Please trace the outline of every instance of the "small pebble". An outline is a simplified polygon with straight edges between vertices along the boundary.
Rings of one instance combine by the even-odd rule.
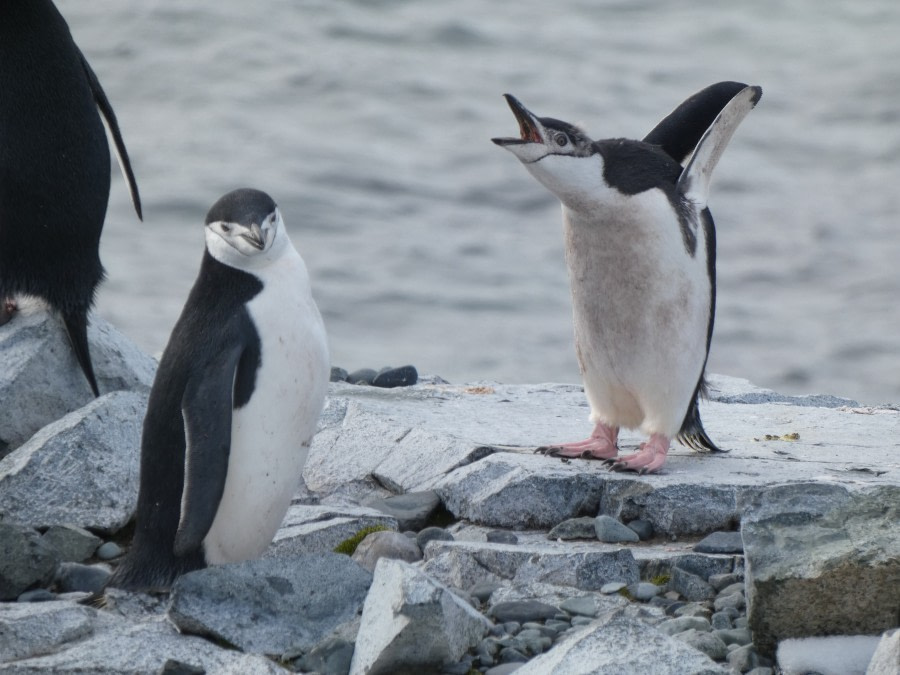
[[[527,622],[522,625],[523,630],[535,630],[543,637],[554,638],[558,635],[559,631],[547,625],[533,622]]]
[[[492,543],[514,544],[518,544],[518,539],[516,535],[511,532],[500,530],[492,530],[486,533],[486,541]]]
[[[702,617],[707,620],[711,619],[712,612],[709,608],[701,604],[695,603],[687,603],[687,604],[675,611],[675,616],[687,616]]]
[[[582,616],[574,616],[571,622],[572,626],[580,626],[590,624],[594,619],[590,617]]]
[[[418,373],[416,368],[412,364],[395,368],[384,369],[375,376],[371,383],[374,387],[388,388],[392,388],[415,385],[418,380]]]
[[[205,675],[206,672],[204,668],[197,666],[173,659],[168,659],[158,672],[158,675]]]
[[[730,595],[734,593],[744,593],[745,587],[744,582],[738,582],[731,584],[718,591],[718,596],[723,596]]]
[[[416,542],[423,551],[428,543],[435,540],[442,541],[453,541],[454,539],[453,535],[443,528],[431,526],[422,530],[415,536]]]
[[[70,562],[62,562],[56,572],[54,582],[59,592],[64,593],[77,591],[94,593],[101,591],[112,573],[106,565],[87,565]]]
[[[697,575],[690,573],[679,567],[673,567],[670,582],[670,587],[681,594],[686,600],[693,601],[699,601],[711,599],[716,595],[711,586],[703,579]]]
[[[480,581],[469,588],[468,593],[481,602],[487,602],[491,595],[502,586],[500,583],[489,581]]]
[[[637,519],[627,522],[626,526],[634,531],[638,535],[640,540],[643,541],[649,540],[653,537],[654,531],[651,521],[641,519]]]
[[[103,561],[115,559],[123,554],[123,550],[116,542],[108,541],[98,547],[95,553],[96,557]]]
[[[665,595],[658,595],[652,598],[651,598],[648,604],[652,606],[659,607],[665,610],[666,609],[677,602],[677,601],[664,596]]]
[[[714,632],[721,640],[727,644],[749,645],[753,641],[750,632],[747,628],[735,628],[728,630],[716,630]]]
[[[609,582],[601,586],[600,591],[603,594],[614,594],[618,592],[622,589],[627,587],[627,584],[622,582]]]
[[[548,539],[553,540],[561,539],[565,541],[582,539],[595,540],[597,537],[595,527],[595,519],[591,517],[580,517],[566,520],[555,526],[548,534]]]
[[[711,625],[713,629],[722,630],[727,630],[733,628],[732,620],[728,613],[724,612],[715,612],[711,618]]]
[[[752,644],[748,644],[734,649],[727,654],[727,660],[729,665],[740,672],[746,672],[760,665],[758,657]]]
[[[640,582],[635,585],[629,586],[629,590],[635,599],[641,601],[647,601],[659,594],[662,589],[654,584],[647,582]]]
[[[363,368],[352,372],[347,377],[347,381],[353,384],[364,384],[371,385],[378,374],[374,369],[368,368]]]
[[[57,595],[46,589],[40,589],[40,588],[24,592],[17,597],[17,602],[42,602],[56,600]]]
[[[718,597],[714,600],[714,607],[716,611],[722,611],[728,608],[732,608],[738,610],[743,609],[746,605],[746,601],[744,595],[741,593],[737,593]]]
[[[511,662],[502,664],[492,667],[485,671],[485,675],[509,675],[523,666],[522,662]]]
[[[600,515],[595,518],[595,531],[597,539],[602,542],[609,543],[621,543],[636,542],[640,541],[638,534],[633,530],[611,517],[606,515]]]
[[[348,372],[344,369],[336,366],[332,366],[330,373],[330,382],[346,382],[348,379]]]
[[[569,598],[560,605],[560,608],[570,614],[592,617],[596,617],[598,612],[595,600],[592,596],[578,596],[580,597]]]
[[[748,620],[746,616],[742,616],[735,619],[733,623],[735,628],[747,628],[748,624]]]
[[[724,660],[728,652],[726,646],[722,640],[713,633],[694,630],[688,630],[688,631],[675,635],[675,638],[686,643],[704,653],[712,659],[718,661]]]
[[[655,627],[666,635],[672,636],[690,630],[695,630],[705,632],[709,632],[711,628],[710,622],[700,617],[678,617],[663,621]]]
[[[560,612],[553,616],[552,619],[569,623],[571,622],[571,617],[566,612]]]
[[[699,553],[714,554],[742,554],[744,549],[742,539],[740,532],[724,532],[720,531],[711,533],[699,542],[693,546],[693,550]]]
[[[671,616],[675,616],[678,611],[688,603],[681,601],[675,601],[665,608],[665,614]]]
[[[500,651],[499,659],[501,663],[523,663],[528,661],[528,657],[520,651],[511,647],[506,647]]]
[[[708,582],[717,592],[735,583],[744,581],[744,577],[742,573],[730,573],[726,574],[719,574],[709,575]]]
[[[471,672],[473,660],[468,661],[463,661],[453,664],[443,664],[440,671],[441,675],[467,675]]]
[[[554,619],[548,619],[544,625],[549,629],[555,630],[558,634],[563,632],[572,627],[570,621],[565,621]]]
[[[504,624],[504,628],[507,634],[513,635],[517,633],[521,628],[521,622],[517,621],[505,621]]]

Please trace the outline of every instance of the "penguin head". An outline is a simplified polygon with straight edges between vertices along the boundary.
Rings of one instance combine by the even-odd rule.
[[[564,121],[546,117],[537,117],[512,95],[504,94],[506,99],[519,124],[521,137],[492,138],[493,143],[512,152],[540,182],[565,203],[597,189],[597,176],[602,175],[603,159],[592,139],[577,127]]]
[[[273,260],[280,252],[284,238],[284,226],[279,209],[270,196],[259,190],[243,188],[225,194],[211,207],[206,217],[206,246],[212,256],[222,262],[236,268],[255,267]]]

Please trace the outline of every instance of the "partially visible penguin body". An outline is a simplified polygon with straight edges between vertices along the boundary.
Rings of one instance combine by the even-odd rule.
[[[17,308],[16,298],[27,295],[41,298],[61,315],[80,366],[95,396],[99,394],[87,343],[88,312],[93,303],[95,290],[105,275],[98,252],[110,188],[110,154],[101,114],[109,127],[137,212],[141,216],[139,196],[125,146],[112,108],[94,72],[74,42],[65,21],[50,0],[7,1],[0,3],[0,325],[10,320]]]
[[[683,103],[642,141],[619,139],[593,141],[573,125],[550,118],[538,118],[509,94],[506,98],[520,126],[520,138],[496,138],[494,142],[512,152],[540,182],[562,202],[566,257],[572,296],[576,352],[595,429],[587,440],[539,448],[550,455],[604,459],[615,469],[654,473],[664,466],[672,438],[696,449],[719,451],[703,429],[697,401],[705,389],[704,372],[712,335],[715,307],[715,227],[707,203],[710,176],[737,126],[759,100],[762,89],[725,81],[703,90]],[[618,436],[620,427],[639,429],[650,437],[635,454],[618,457]]]
[[[288,237],[279,209],[268,195],[257,190],[243,189],[226,194],[212,207],[206,219],[206,248],[198,277],[163,354],[149,399],[142,435],[140,487],[133,545],[107,585],[128,590],[165,591],[178,575],[212,564],[241,561],[260,556],[271,542],[297,488],[324,401],[330,370],[325,328],[311,293],[306,266]]]

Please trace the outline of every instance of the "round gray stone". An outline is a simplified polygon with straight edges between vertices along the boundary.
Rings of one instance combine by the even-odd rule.
[[[362,540],[352,555],[352,559],[362,567],[372,572],[380,558],[398,559],[407,562],[416,562],[422,559],[422,553],[415,541],[398,532],[390,531],[378,531],[370,534]]]
[[[694,630],[693,629],[674,635],[675,638],[684,642],[704,653],[712,659],[718,661],[724,660],[728,652],[727,648],[724,642],[718,637],[714,633]]]
[[[560,609],[564,610],[570,614],[592,617],[596,617],[598,613],[597,605],[593,596],[580,596],[567,599],[560,605]]]
[[[642,519],[638,519],[627,522],[626,525],[638,535],[641,541],[645,541],[650,539],[653,537],[654,531],[652,524],[650,521]]]
[[[724,532],[720,531],[711,533],[694,546],[693,550],[699,553],[714,554],[743,554],[743,542],[740,532]]]
[[[603,584],[600,589],[600,592],[607,595],[614,594],[627,587],[627,584],[623,582],[608,582],[610,583]]]
[[[595,518],[591,517],[579,517],[565,520],[554,527],[548,534],[548,539],[553,540],[561,539],[565,541],[582,539],[595,540],[597,537],[595,526]]]
[[[75,592],[86,592],[95,593],[101,591],[111,575],[110,569],[105,565],[84,565],[80,563],[65,562],[60,564],[55,576],[55,583],[60,593]]]
[[[641,601],[648,601],[660,593],[662,589],[654,584],[647,582],[640,582],[629,587],[629,590],[635,599]]]
[[[595,518],[594,526],[597,539],[606,543],[622,543],[637,542],[641,540],[636,532],[620,522],[609,516],[605,515],[600,515]]]
[[[420,548],[424,551],[426,545],[431,541],[453,541],[454,539],[453,535],[444,528],[436,527],[427,527],[419,532],[415,536],[416,542]]]
[[[520,624],[525,622],[545,620],[556,615],[558,608],[535,600],[523,600],[502,602],[492,607],[489,613],[496,621],[505,623],[514,621]]]
[[[123,555],[123,549],[115,542],[110,541],[104,543],[98,547],[95,553],[100,560],[111,560]]]

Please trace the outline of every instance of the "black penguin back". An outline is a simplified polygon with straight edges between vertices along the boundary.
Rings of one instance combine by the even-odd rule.
[[[138,590],[160,590],[168,588],[178,575],[206,566],[202,551],[198,548],[180,557],[174,553],[174,544],[181,513],[186,448],[185,423],[182,411],[186,389],[191,378],[201,376],[219,354],[236,340],[246,346],[234,382],[234,405],[239,408],[252,393],[260,356],[260,339],[246,308],[247,303],[264,288],[257,277],[220,263],[207,252],[204,256],[199,275],[177,322],[161,359],[150,395],[142,433],[140,483],[134,538],[128,555],[115,572],[108,585],[115,587]]]

